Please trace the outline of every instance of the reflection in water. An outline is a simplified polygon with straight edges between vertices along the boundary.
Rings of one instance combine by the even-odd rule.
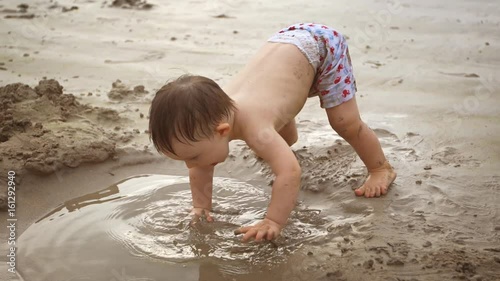
[[[65,207],[70,212],[84,207],[90,205],[95,204],[99,204],[121,198],[122,197],[107,198],[109,199],[101,200],[99,199],[106,197],[119,192],[118,185],[113,185],[103,190],[72,199],[67,201],[37,221],[35,222],[37,223],[54,214],[60,211]]]
[[[289,255],[305,243],[328,235],[326,220],[319,215],[319,211],[309,210],[298,207],[291,217],[290,222],[277,241],[263,243],[240,243],[240,236],[235,236],[233,232],[239,226],[255,223],[264,216],[269,196],[264,191],[249,184],[225,178],[214,178],[214,214],[217,221],[213,223],[202,223],[190,228],[188,214],[190,209],[191,199],[188,178],[158,175],[145,175],[125,180],[104,190],[70,200],[45,216],[25,231],[19,239],[19,271],[26,280],[207,280],[274,280],[282,274],[281,265]]]

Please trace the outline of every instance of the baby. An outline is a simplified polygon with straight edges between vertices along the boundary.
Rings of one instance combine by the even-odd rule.
[[[204,216],[209,223],[214,220],[210,213],[212,206],[212,181],[215,166],[228,158],[230,140],[243,140],[260,157],[267,162],[275,175],[270,202],[264,219],[256,224],[238,229],[235,233],[244,234],[242,240],[246,241],[252,238],[257,241],[274,239],[279,235],[296,203],[301,179],[301,168],[290,146],[297,141],[298,136],[294,118],[300,112],[308,97],[319,96],[321,107],[325,109],[331,127],[352,146],[368,169],[369,176],[363,185],[354,191],[357,196],[376,197],[385,194],[396,177],[396,173],[386,159],[375,133],[361,120],[355,98],[356,86],[346,40],[340,33],[324,25],[300,23],[290,26],[273,35],[234,79],[223,90],[212,80],[206,77],[185,75],[163,86],[156,94],[151,104],[149,126],[150,136],[157,150],[172,159],[184,161],[188,167],[193,206],[192,213],[195,221]]]

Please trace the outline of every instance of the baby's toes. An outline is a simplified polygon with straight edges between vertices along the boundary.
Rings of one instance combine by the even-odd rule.
[[[366,195],[365,187],[364,185],[360,187],[354,191],[357,196],[361,196]]]
[[[375,194],[375,193],[372,186],[368,186],[370,187],[365,187],[365,196],[366,198],[370,198],[374,196]]]
[[[382,186],[380,189],[380,191],[381,195],[385,195],[387,192],[388,188],[386,186]]]

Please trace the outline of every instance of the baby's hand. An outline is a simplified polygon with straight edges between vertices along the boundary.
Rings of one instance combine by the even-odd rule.
[[[258,223],[252,226],[248,226],[235,230],[235,235],[241,234],[245,234],[242,239],[243,243],[254,237],[255,241],[259,242],[263,239],[270,240],[277,238],[280,234],[282,226],[275,222],[266,218]]]
[[[210,213],[210,212],[208,209],[200,208],[193,207],[190,214],[191,216],[191,226],[193,226],[200,222],[203,218],[205,218],[207,222],[213,222],[214,220]]]

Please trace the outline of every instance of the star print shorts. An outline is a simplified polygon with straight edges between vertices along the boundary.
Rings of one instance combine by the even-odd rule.
[[[353,98],[356,91],[356,84],[353,74],[353,70],[346,40],[342,35],[333,29],[324,25],[308,23],[299,23],[281,30],[268,39],[268,42],[294,44],[306,57],[315,70],[315,78],[309,93],[309,97],[319,96],[321,107],[326,109],[334,107],[343,103]]]

